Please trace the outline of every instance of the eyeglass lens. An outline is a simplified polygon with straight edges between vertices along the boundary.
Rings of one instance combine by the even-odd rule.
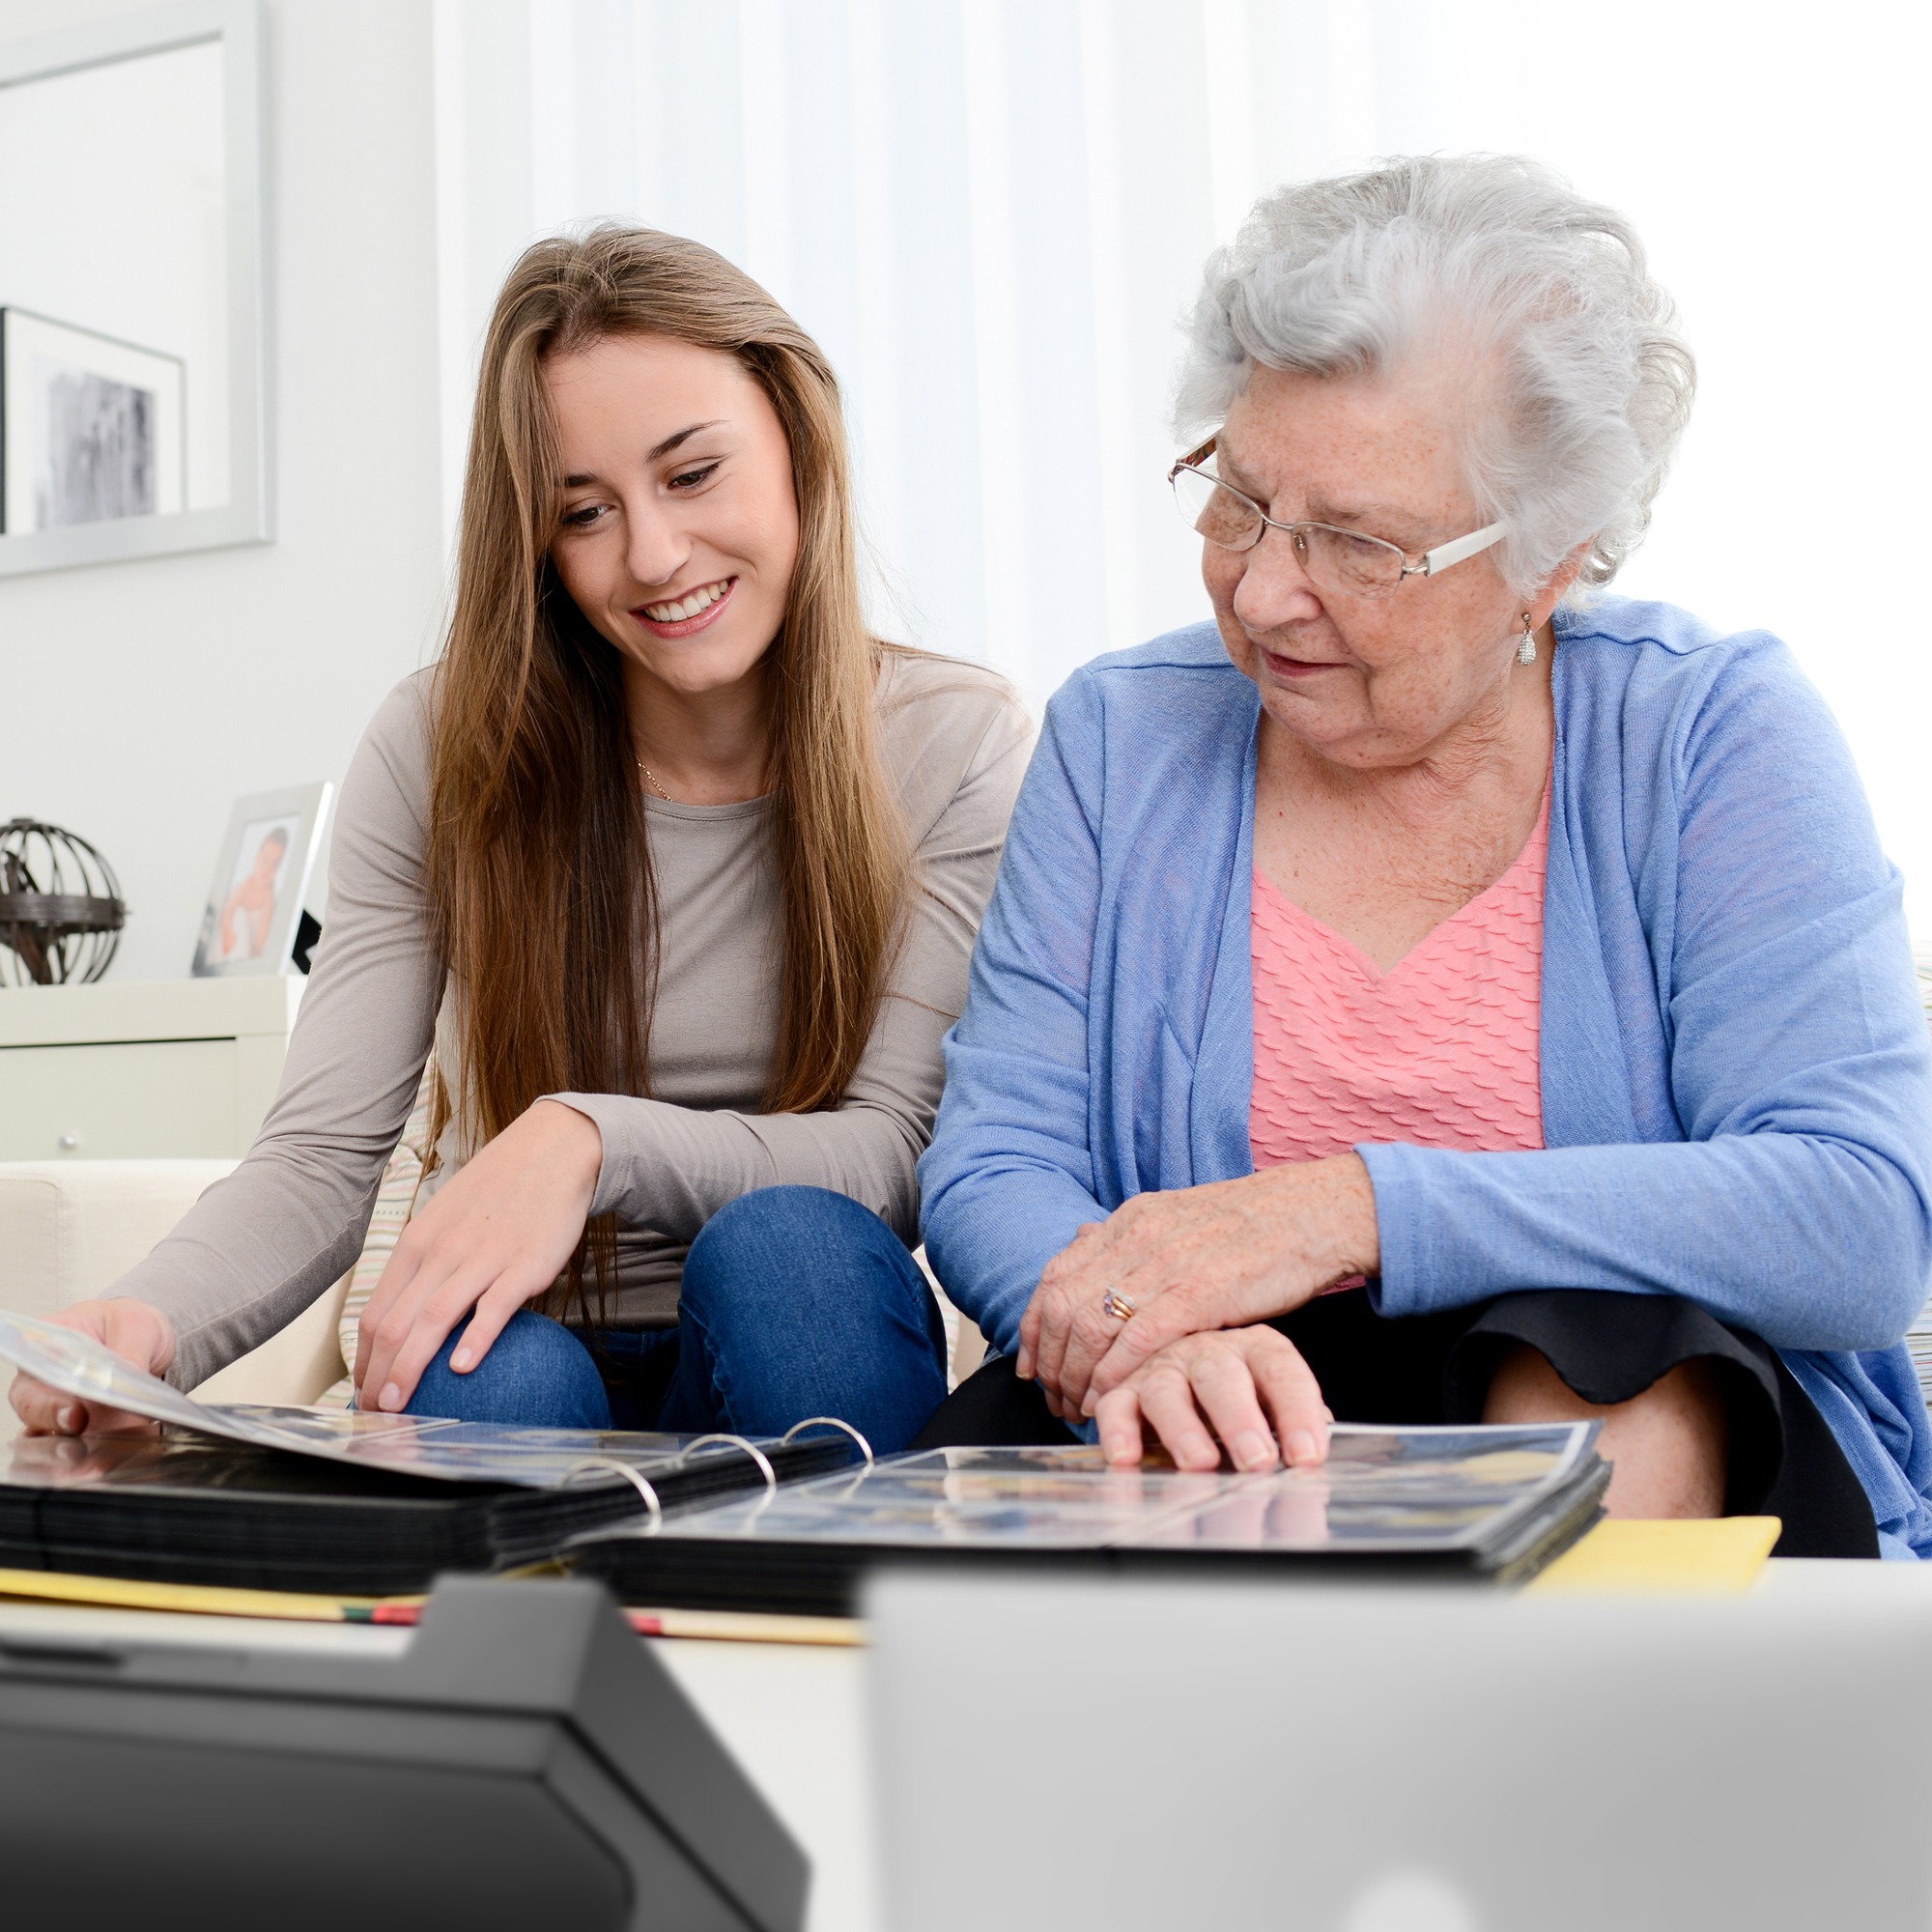
[[[1253,547],[1265,527],[1260,513],[1252,503],[1196,469],[1182,468],[1174,475],[1174,491],[1183,518],[1205,540],[1236,551]]]
[[[1360,593],[1390,590],[1402,581],[1404,560],[1398,549],[1380,540],[1320,525],[1300,524],[1293,527],[1293,538],[1298,561],[1316,586],[1332,591]],[[1184,521],[1205,540],[1236,552],[1253,548],[1267,527],[1260,511],[1248,500],[1200,470],[1182,468],[1174,475],[1175,496]]]

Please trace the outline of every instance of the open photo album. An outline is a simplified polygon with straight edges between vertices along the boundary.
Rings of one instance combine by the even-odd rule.
[[[1324,1465],[1261,1473],[1179,1471],[1154,1453],[1140,1469],[1110,1468],[1097,1448],[952,1448],[875,1457],[855,1432],[828,1418],[770,1439],[523,1428],[396,1415],[198,1402],[59,1324],[0,1314],[0,1356],[65,1392],[153,1419],[154,1431],[19,1439],[0,1454],[0,1567],[372,1595],[418,1591],[442,1570],[492,1571],[550,1558],[601,1577],[630,1604],[845,1616],[859,1607],[867,1577],[882,1566],[1011,1565],[1269,1575],[1359,1569],[1517,1583],[1562,1550],[1595,1521],[1609,1470],[1595,1452],[1596,1424],[1452,1428],[1335,1427]]]

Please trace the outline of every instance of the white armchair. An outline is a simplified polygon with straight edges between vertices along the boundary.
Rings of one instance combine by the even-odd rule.
[[[41,1317],[99,1293],[148,1253],[177,1223],[204,1189],[235,1167],[233,1160],[173,1159],[0,1163],[0,1309]],[[336,1331],[346,1279],[281,1332],[204,1383],[197,1392],[213,1401],[311,1403],[345,1374]],[[15,1433],[13,1412],[0,1402],[0,1441]]]

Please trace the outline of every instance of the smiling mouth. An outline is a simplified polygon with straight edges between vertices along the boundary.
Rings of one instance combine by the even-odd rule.
[[[656,624],[671,624],[684,622],[700,615],[728,593],[736,582],[736,578],[727,578],[698,587],[681,598],[639,607],[638,614]]]

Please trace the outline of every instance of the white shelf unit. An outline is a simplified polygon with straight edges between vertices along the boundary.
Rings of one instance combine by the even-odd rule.
[[[0,989],[0,1162],[73,1159],[238,1158],[246,1151],[274,1095],[305,980],[294,975]]]

